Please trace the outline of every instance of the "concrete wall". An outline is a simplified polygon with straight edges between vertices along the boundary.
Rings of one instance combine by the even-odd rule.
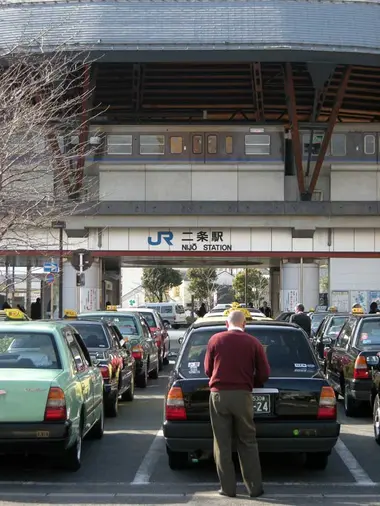
[[[330,291],[351,290],[380,290],[380,259],[372,259],[344,258],[336,259],[330,259]]]

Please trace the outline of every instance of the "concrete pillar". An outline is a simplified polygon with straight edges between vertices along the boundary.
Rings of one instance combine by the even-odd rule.
[[[268,301],[272,309],[272,314],[274,317],[279,314],[280,310],[280,269],[276,267],[274,268],[270,268],[270,300]]]
[[[319,302],[319,264],[314,262],[285,262],[283,261],[281,265],[281,311],[291,311],[297,303],[302,303],[307,311],[311,308],[315,308]]]
[[[79,287],[76,286],[76,276],[77,272],[68,261],[64,261],[63,272],[63,310],[69,309],[73,309],[80,312],[93,311],[100,309],[101,281],[101,271],[98,259],[94,259],[92,266],[85,271],[85,286],[81,287],[81,307],[79,307]]]

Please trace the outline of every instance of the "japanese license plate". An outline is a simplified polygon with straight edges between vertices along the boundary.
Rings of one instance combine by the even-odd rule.
[[[269,414],[271,411],[271,402],[270,395],[268,394],[253,394],[253,398],[254,410],[255,415],[265,414]]]

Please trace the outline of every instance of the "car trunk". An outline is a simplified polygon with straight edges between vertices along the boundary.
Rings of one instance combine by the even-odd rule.
[[[44,420],[44,416],[49,390],[52,385],[58,385],[58,378],[60,374],[63,374],[62,370],[11,369],[0,369],[0,422],[40,422]]]
[[[255,402],[255,421],[262,419],[279,419],[283,420],[290,419],[317,419],[319,399],[322,386],[326,386],[327,382],[322,378],[312,378],[313,373],[303,373],[301,378],[290,377],[270,378],[262,388],[255,388],[252,394]],[[207,379],[177,380],[174,385],[181,387],[183,391],[187,416],[188,420],[204,421],[209,420],[209,395],[208,378]]]

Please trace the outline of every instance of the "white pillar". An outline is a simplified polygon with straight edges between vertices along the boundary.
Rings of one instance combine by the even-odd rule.
[[[316,263],[294,263],[290,262],[284,263],[281,264],[282,277],[281,296],[281,307],[282,311],[292,311],[297,303],[302,303],[305,307],[306,311],[317,306],[319,302],[319,265]],[[302,295],[303,300],[299,300]]]
[[[76,276],[77,272],[67,260],[64,264],[63,273],[63,310],[72,309],[80,312],[93,311],[100,309],[101,279],[100,265],[98,260],[94,259],[92,266],[85,271],[85,286],[81,287],[82,293],[82,307],[79,309],[79,289],[76,285]]]

